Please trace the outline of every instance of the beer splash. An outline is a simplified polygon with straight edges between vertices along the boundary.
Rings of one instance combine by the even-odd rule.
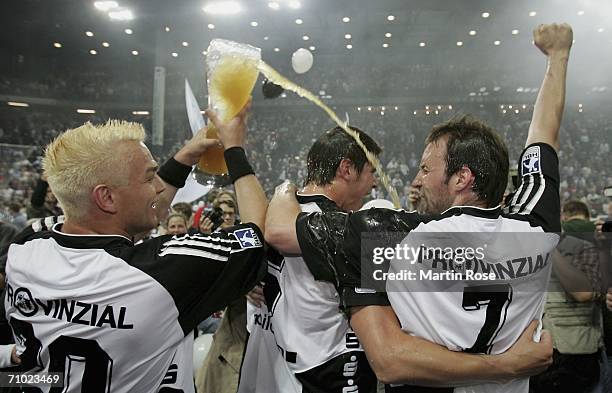
[[[259,71],[269,80],[278,85],[282,86],[284,89],[292,91],[301,97],[306,99],[319,107],[327,113],[330,118],[348,134],[353,137],[358,145],[364,152],[369,162],[376,170],[380,177],[382,183],[384,187],[390,195],[392,201],[395,208],[401,208],[399,197],[396,190],[391,184],[390,179],[384,171],[380,162],[376,156],[368,150],[361,140],[357,132],[349,128],[347,122],[342,121],[333,110],[326,105],[316,96],[309,91],[294,83],[287,79],[266,63],[260,60],[258,66]]]

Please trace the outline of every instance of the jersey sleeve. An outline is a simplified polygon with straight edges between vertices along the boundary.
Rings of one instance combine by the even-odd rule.
[[[214,312],[221,309],[253,288],[265,272],[263,235],[255,224],[241,224],[210,235],[202,235],[162,236],[132,248],[132,261],[140,260],[137,267],[149,274],[169,291],[179,312],[179,322],[186,334],[195,328],[197,324]],[[142,257],[152,253],[150,263]]]
[[[377,231],[377,225],[370,220],[377,209],[372,209],[365,211],[361,211],[351,214],[347,222],[343,244],[336,262],[340,285],[341,308],[349,313],[351,307],[373,305],[390,305],[385,291],[378,291],[368,278],[372,277],[372,271],[374,267],[368,258],[367,245],[363,243],[364,237]],[[382,270],[388,270],[388,265]]]
[[[560,181],[559,170],[559,161],[556,152],[550,145],[543,143],[535,143],[525,148],[521,155],[519,162],[520,168],[521,183],[510,203],[509,213],[521,216],[535,226],[542,227],[545,232],[561,232],[560,217],[560,206],[559,185]]]
[[[338,284],[334,265],[337,251],[343,240],[345,225],[349,214],[337,211],[328,211],[327,213],[319,212],[307,214],[301,212],[296,221],[296,232],[303,259],[309,270],[316,280],[330,282],[336,285]]]

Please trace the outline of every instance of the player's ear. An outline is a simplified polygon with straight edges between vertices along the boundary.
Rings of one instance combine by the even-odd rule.
[[[349,181],[350,180],[352,175],[356,170],[355,166],[351,160],[347,158],[343,158],[345,159],[342,159],[338,166],[336,173],[336,177]]]
[[[115,194],[110,186],[102,184],[95,186],[91,193],[92,203],[100,210],[107,213],[113,214],[117,213],[118,209],[117,204],[117,199]]]
[[[471,190],[475,182],[476,177],[470,168],[464,165],[452,176],[452,180],[451,184],[455,189],[457,193],[461,192],[465,190]]]

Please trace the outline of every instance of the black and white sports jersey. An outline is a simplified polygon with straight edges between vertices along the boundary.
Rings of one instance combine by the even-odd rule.
[[[64,392],[194,392],[193,373],[193,330],[202,319],[248,292],[263,275],[263,238],[258,227],[252,224],[239,225],[213,235],[161,236],[134,246],[128,238],[111,235],[69,235],[61,232],[62,224],[58,223],[51,228],[38,224],[28,230],[8,249],[6,310],[21,356],[23,370],[35,373],[64,372]]]
[[[360,392],[365,393],[375,392],[376,379],[368,364],[363,351],[345,316],[339,311],[339,296],[334,284],[335,276],[332,265],[325,259],[319,259],[308,266],[301,257],[284,257],[275,252],[268,252],[268,273],[264,280],[264,293],[267,305],[260,309],[249,305],[249,326],[250,334],[241,371],[239,393],[255,392],[260,393]],[[338,212],[346,216],[333,202],[321,195],[297,195],[303,212],[326,211]],[[342,234],[344,230],[344,221],[337,228],[337,233]],[[298,225],[297,232],[303,231]]]
[[[554,150],[546,144],[535,144],[526,148],[520,157],[522,182],[506,214],[499,208],[453,207],[441,214],[428,216],[388,209],[374,209],[350,214],[344,240],[337,250],[343,257],[334,259],[344,307],[376,304],[392,306],[404,331],[445,346],[452,350],[473,353],[501,353],[512,345],[532,320],[541,317],[551,266],[551,252],[559,240],[560,214],[558,159]],[[393,244],[378,243],[398,249],[388,252],[388,272],[377,271],[379,265],[373,262],[373,246],[366,241],[372,233],[405,233]],[[505,383],[454,388],[454,392],[495,393],[527,393],[528,378]],[[315,214],[298,218],[311,234],[300,241],[305,241],[334,217]],[[494,280],[469,279],[468,271],[494,274]],[[370,284],[384,273],[388,273],[382,289],[377,292]],[[482,254],[459,260],[459,246]],[[445,250],[450,244],[451,254],[426,254],[424,250]],[[415,392],[414,387],[394,387],[391,392]],[[402,255],[403,250],[422,251],[405,259]],[[438,390],[453,392],[453,388]]]

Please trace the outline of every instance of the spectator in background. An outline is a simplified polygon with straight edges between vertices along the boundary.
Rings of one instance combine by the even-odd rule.
[[[44,175],[42,175],[38,180],[31,197],[31,203],[27,210],[27,219],[38,218],[42,218],[52,216],[58,216],[62,215],[62,211],[58,204],[58,202],[56,198],[48,184]]]
[[[543,317],[543,327],[552,333],[554,350],[552,366],[543,373],[530,378],[530,393],[590,393],[600,380],[600,360],[604,349],[602,311],[600,305],[603,298],[598,251],[593,243],[595,226],[590,220],[588,207],[585,203],[578,201],[569,201],[562,207],[562,224],[564,235],[553,255],[553,265]]]
[[[166,221],[167,234],[174,235],[183,235],[187,233],[187,220],[185,216],[181,213],[175,213],[170,213]]]

